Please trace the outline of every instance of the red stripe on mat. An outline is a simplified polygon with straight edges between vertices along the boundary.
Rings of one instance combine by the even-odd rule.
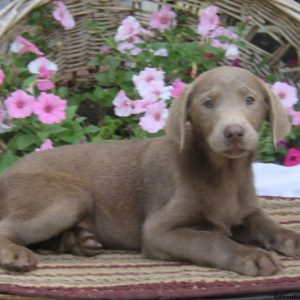
[[[72,299],[76,300],[83,299],[151,299],[156,298],[171,299],[214,296],[238,295],[256,292],[254,293],[270,292],[274,293],[280,291],[300,291],[300,277],[292,278],[282,278],[276,279],[268,279],[260,281],[238,282],[230,284],[221,281],[210,283],[193,283],[187,282],[175,283],[164,283],[146,284],[100,288],[89,287],[77,288],[68,288],[62,287],[50,288],[22,287],[15,285],[0,285],[0,288],[2,292],[27,296],[45,296],[66,299]]]

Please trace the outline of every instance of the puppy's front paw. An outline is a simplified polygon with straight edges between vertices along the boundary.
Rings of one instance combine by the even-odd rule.
[[[300,234],[291,230],[287,230],[285,229],[275,233],[273,237],[267,238],[265,242],[265,247],[270,250],[276,251],[285,255],[290,256],[300,256]]]
[[[234,257],[233,262],[231,266],[232,270],[240,274],[250,276],[267,276],[275,274],[282,266],[276,254],[272,252],[269,252],[259,248],[249,248],[249,250],[243,251],[238,256]]]
[[[35,269],[38,261],[38,255],[34,253],[30,250],[22,246],[21,246],[13,244],[6,247],[2,247],[0,250],[0,264],[3,268],[8,270],[10,271],[23,272],[27,272],[32,270]]]

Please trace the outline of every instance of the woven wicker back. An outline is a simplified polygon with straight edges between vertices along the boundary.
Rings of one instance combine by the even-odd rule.
[[[219,6],[222,19],[232,25],[248,16],[253,17],[243,38],[246,47],[242,49],[241,60],[241,66],[253,71],[262,76],[271,73],[283,80],[296,83],[300,88],[300,68],[298,64],[290,66],[288,60],[292,59],[299,63],[300,51],[300,5],[292,0],[215,0],[214,3]],[[76,80],[87,80],[88,76],[87,62],[98,52],[103,42],[93,31],[87,29],[86,22],[92,19],[96,20],[107,29],[105,34],[108,36],[114,33],[116,28],[124,16],[131,14],[136,16],[143,24],[147,24],[150,14],[163,4],[168,4],[176,8],[182,9],[190,13],[188,23],[194,26],[198,23],[199,11],[208,5],[208,1],[198,0],[175,0],[171,1],[157,0],[129,0],[125,1],[109,0],[66,0],[65,2],[75,18],[77,24],[75,28],[69,31],[57,30],[46,37],[54,50],[50,55],[59,65],[61,78]],[[8,44],[16,34],[23,31],[26,18],[35,7],[51,2],[47,0],[19,0],[11,2],[0,11],[0,50],[2,54],[7,50]]]

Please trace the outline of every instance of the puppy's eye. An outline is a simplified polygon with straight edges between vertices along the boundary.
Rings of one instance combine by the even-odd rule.
[[[255,99],[251,96],[247,96],[245,99],[245,103],[248,105],[252,105],[255,101]]]
[[[203,103],[203,107],[204,105],[205,107],[210,109],[214,107],[214,105],[215,105],[213,100],[209,99],[207,100]]]

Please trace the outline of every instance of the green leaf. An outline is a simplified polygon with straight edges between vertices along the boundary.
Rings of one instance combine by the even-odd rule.
[[[243,41],[241,40],[239,40],[235,42],[236,45],[241,48],[245,48],[246,47],[246,43]]]
[[[28,21],[30,25],[37,24],[37,23],[41,16],[41,11],[37,10],[34,10],[31,14],[31,16],[30,16]]]
[[[26,79],[22,82],[22,89],[26,89],[25,90],[35,82],[37,77],[34,75],[32,76],[31,76]]]
[[[216,39],[220,40],[218,41],[227,42],[231,42],[232,40],[233,39],[226,36],[217,36]]]
[[[95,93],[84,93],[84,95],[83,93],[84,97],[88,99],[93,101],[97,101],[98,99],[98,97],[93,94]]]
[[[0,166],[0,172],[2,172],[7,168],[11,166],[18,158],[16,155],[14,155],[12,151],[8,150],[3,154],[1,155]]]
[[[115,82],[116,75],[116,71],[114,69],[110,69],[108,73],[108,76],[109,82]]]
[[[210,70],[216,68],[216,66],[217,66],[215,62],[207,60],[204,60],[203,62],[203,66],[208,70]]]
[[[94,19],[90,20],[86,23],[87,28],[91,30],[96,29],[98,25],[98,21]]]
[[[15,143],[17,149],[22,150],[23,150],[34,144],[36,144],[38,140],[37,141],[37,136],[32,134],[23,134],[25,135],[20,135],[16,138]]]
[[[109,73],[99,73],[94,76],[96,80],[103,84],[107,84],[111,83],[111,80],[109,75],[107,74]]]
[[[98,58],[94,58],[87,63],[89,66],[96,66],[100,65],[99,59]]]
[[[43,132],[39,131],[38,130],[37,135],[40,139],[42,141],[43,141],[47,138],[49,137],[50,133],[48,132]]]
[[[53,134],[57,134],[63,132],[67,130],[66,128],[62,127],[59,125],[51,125],[49,126],[45,129],[42,131],[37,132],[38,134],[43,133],[47,135],[46,137],[47,137]]]
[[[93,93],[95,97],[99,99],[100,100],[105,94],[103,90],[104,89],[102,89],[98,86],[96,86]]]
[[[59,87],[58,91],[57,92],[58,95],[62,98],[64,98],[68,96],[69,92],[68,88],[64,87]]]
[[[105,140],[101,135],[100,135],[98,135],[94,137],[90,140],[95,143],[106,141]]]
[[[67,133],[63,133],[59,135],[59,137],[62,141],[72,144],[78,144],[80,141],[80,136],[70,134],[70,132],[65,132]]]
[[[84,128],[84,133],[86,134],[98,132],[100,129],[99,127],[93,125],[89,125],[91,126],[86,126],[88,127]]]
[[[85,117],[78,117],[74,120],[79,124],[81,123],[88,118]]]
[[[70,120],[74,117],[77,110],[77,106],[69,106],[67,109],[67,120]]]
[[[219,48],[214,47],[210,45],[209,44],[206,48],[205,46],[205,52],[208,52],[217,56],[219,56],[223,54],[224,52],[224,50]]]
[[[114,57],[109,55],[110,56],[106,56],[104,60],[104,64],[108,65],[111,68],[109,69],[114,69],[114,70],[118,68],[120,65],[120,59],[118,57]]]
[[[116,41],[115,43],[114,37],[107,37],[109,38],[104,37],[104,40],[107,45],[112,48],[115,48],[116,46]]]

